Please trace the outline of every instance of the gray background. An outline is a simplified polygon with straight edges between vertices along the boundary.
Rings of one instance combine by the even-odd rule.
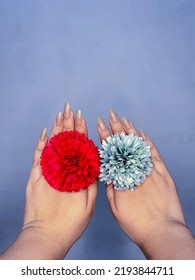
[[[90,137],[99,145],[98,135],[95,128],[97,114],[107,119],[109,107],[114,108],[120,116],[125,115],[132,120],[138,129],[144,129],[157,144],[176,182],[188,224],[195,233],[195,188],[194,177],[195,163],[194,159],[195,151],[195,84],[194,80],[195,72],[195,37],[194,33],[195,19],[195,1],[167,0],[107,0],[101,1],[47,0],[0,0],[0,152],[0,251],[4,250],[15,239],[21,228],[23,219],[25,188],[35,145],[42,128],[46,127],[50,130],[55,114],[62,109],[65,102],[70,101],[74,110],[80,108],[87,119]],[[110,212],[105,194],[104,186],[100,183],[96,211],[90,224],[83,236],[73,247],[67,255],[67,259],[145,259],[140,250],[127,238],[114,221]]]

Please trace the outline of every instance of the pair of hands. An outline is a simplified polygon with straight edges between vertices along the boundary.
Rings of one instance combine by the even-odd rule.
[[[111,109],[109,119],[112,132],[102,119],[98,117],[98,132],[101,141],[110,135],[123,132],[127,134],[132,133],[141,135],[151,148],[153,167],[152,172],[142,185],[137,188],[135,192],[129,191],[115,191],[112,185],[106,186],[107,197],[114,217],[129,238],[139,246],[147,258],[155,259],[190,258],[194,258],[194,254],[182,250],[184,245],[188,247],[188,243],[192,242],[195,250],[194,240],[190,230],[187,228],[174,182],[169,173],[155,145],[143,131],[139,133],[130,121],[124,117],[122,122],[114,111]],[[96,182],[88,188],[79,192],[63,193],[57,191],[49,186],[42,175],[40,164],[40,157],[43,149],[48,140],[45,128],[38,141],[35,152],[29,179],[26,190],[26,204],[23,229],[17,240],[1,257],[5,259],[62,259],[71,247],[81,236],[88,224],[94,212],[98,187]],[[64,113],[58,113],[53,125],[50,137],[62,131],[76,130],[81,133],[88,134],[86,122],[79,109],[75,117],[69,103],[65,103]]]

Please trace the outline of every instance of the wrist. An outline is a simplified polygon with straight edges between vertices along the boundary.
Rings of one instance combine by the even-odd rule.
[[[179,222],[170,221],[155,227],[155,229],[151,231],[150,236],[146,239],[145,239],[143,243],[139,245],[140,248],[148,260],[149,259],[176,259],[180,260],[185,259],[195,259],[195,241],[191,232],[186,225]]]
[[[47,230],[43,228],[27,228],[23,229],[19,236],[17,240],[17,242],[23,244],[24,242],[26,250],[30,253],[26,253],[27,257],[29,255],[33,259],[63,259],[67,252],[68,252],[69,248],[63,244],[60,245],[59,240],[54,238],[54,236]]]
[[[59,240],[53,238],[52,234],[48,231],[43,228],[33,227],[25,227],[21,232],[15,242],[3,253],[1,257],[3,259],[22,260],[29,260],[29,259],[33,260],[37,259],[48,260],[63,259],[70,248],[67,243],[65,246],[64,244],[60,246]]]

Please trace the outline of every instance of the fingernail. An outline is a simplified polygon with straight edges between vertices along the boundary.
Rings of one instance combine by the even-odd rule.
[[[150,137],[146,134],[146,139],[150,141],[151,141]]]
[[[45,141],[47,137],[47,128],[44,128],[42,131],[41,136],[40,134],[40,139],[41,141]]]
[[[61,111],[60,113],[59,111],[56,118],[56,124],[59,128],[62,124],[62,119],[63,121],[62,115]]]
[[[83,118],[82,115],[81,111],[79,108],[76,112],[76,120],[81,123]]]
[[[135,129],[135,127],[131,121],[129,121],[131,127]]]
[[[97,117],[97,119],[98,125],[101,130],[104,130],[106,127],[105,122],[99,117]]]
[[[147,138],[147,137],[143,130],[140,130],[140,133],[143,139],[146,140]]]
[[[114,110],[112,109],[109,110],[110,114],[111,121],[115,122],[118,121],[118,117]]]
[[[69,118],[70,116],[71,109],[70,108],[70,104],[68,101],[65,105],[64,110],[64,114],[66,118]]]
[[[130,129],[131,127],[129,122],[125,116],[123,118],[122,117],[123,123],[126,129]]]

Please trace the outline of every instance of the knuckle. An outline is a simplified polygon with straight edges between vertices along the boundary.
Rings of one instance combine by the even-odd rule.
[[[137,131],[133,128],[128,128],[130,129],[126,129],[127,134],[132,134],[130,133],[137,134]]]
[[[112,129],[115,134],[116,133],[120,133],[124,132],[124,130],[121,124],[118,124],[120,125],[112,126]]]
[[[152,159],[153,163],[154,161],[159,162],[163,162],[162,158],[159,156],[153,156]]]

